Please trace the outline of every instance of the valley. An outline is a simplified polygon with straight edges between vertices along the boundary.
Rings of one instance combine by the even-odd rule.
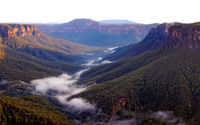
[[[198,0],[130,0],[2,0],[0,10],[0,119],[0,125],[200,125],[200,19],[198,15],[200,1]]]
[[[186,24],[178,23],[172,24],[164,23],[152,28],[151,28],[145,38],[139,42],[124,46],[115,46],[115,43],[110,47],[94,47],[82,45],[51,37],[44,35],[35,25],[11,24],[2,24],[0,28],[0,36],[1,40],[0,47],[0,94],[0,112],[2,116],[0,119],[5,125],[10,124],[42,124],[63,125],[67,124],[88,125],[108,125],[112,124],[117,125],[125,124],[130,125],[138,125],[142,124],[155,125],[163,124],[164,125],[195,125],[199,123],[199,81],[200,54],[199,45],[199,35],[200,27],[199,23]],[[40,110],[42,110],[41,115],[37,115]],[[27,109],[22,106],[27,105]],[[12,103],[19,101],[18,103]]]

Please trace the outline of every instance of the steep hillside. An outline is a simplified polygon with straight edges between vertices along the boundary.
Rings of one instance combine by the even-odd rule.
[[[91,69],[85,72],[81,75],[81,79],[79,83],[79,84],[96,83],[98,84],[101,83],[117,78],[131,72],[144,66],[152,62],[157,59],[167,55],[168,54],[167,50],[166,52],[162,52],[161,50],[158,50],[158,52],[148,52],[143,54],[139,56],[137,56],[133,58],[129,58],[118,61],[114,63],[107,64],[98,66]],[[161,52],[163,53],[160,53]]]
[[[10,24],[0,24],[0,79],[8,80],[10,81],[21,80],[27,82],[34,79],[58,75],[62,74],[64,72],[73,73],[79,70],[81,66],[79,64],[83,62],[83,58],[73,54],[84,53],[92,50],[92,48],[62,40],[52,38],[45,35],[39,31],[37,27],[32,25]]]
[[[103,47],[107,47],[122,46],[135,43],[143,39],[144,38],[151,28],[157,26],[157,24],[144,25],[142,24],[124,24],[120,25],[116,24],[105,24],[101,23],[88,19],[77,19],[70,22],[64,24],[50,25],[38,25],[39,29],[44,33],[51,36],[79,43],[86,45],[93,46]]]
[[[76,96],[82,97],[88,100],[92,103],[96,103],[98,107],[102,109],[106,113],[111,115],[115,114],[118,110],[127,110],[137,112],[146,112],[165,111],[169,110],[174,112],[177,117],[182,117],[187,124],[198,125],[200,121],[200,109],[199,105],[200,101],[200,84],[200,67],[200,41],[198,37],[199,35],[200,23],[196,23],[194,24],[176,24],[168,29],[169,35],[165,44],[165,45],[158,50],[144,54],[134,58],[136,60],[132,62],[129,62],[133,64],[132,71],[124,74],[119,77],[95,86],[90,87],[87,91],[83,92]],[[145,61],[142,66],[134,65],[133,62],[143,62],[141,60]],[[142,60],[150,57],[151,61],[147,60]],[[124,68],[124,72],[126,72],[127,68]],[[157,57],[152,60],[151,57]],[[113,65],[119,62],[111,64]]]
[[[76,65],[73,65],[65,63],[52,61],[49,61],[32,56],[28,54],[7,48],[5,49],[4,50],[5,54],[3,59],[0,60],[0,79],[11,80],[20,80],[28,82],[29,81],[34,79],[43,78],[49,76],[53,76],[62,74],[62,72],[74,73],[75,72],[79,70],[80,70],[80,66]]]
[[[152,28],[146,37],[140,42],[136,44],[134,44],[127,46],[123,47],[119,49],[114,53],[105,58],[105,59],[112,60],[116,60],[125,58],[130,57],[136,56],[145,52],[148,51],[157,49],[164,45],[167,40],[168,36],[168,30],[171,25],[172,24],[165,23],[163,24],[161,24],[155,28]]]
[[[58,111],[52,106],[51,106],[49,102],[41,97],[37,96],[24,97],[20,98],[12,98],[1,95],[0,96],[0,121],[1,125],[46,125],[73,125],[73,123],[69,121],[65,115]]]

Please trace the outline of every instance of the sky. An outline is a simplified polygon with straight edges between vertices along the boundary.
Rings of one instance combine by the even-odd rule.
[[[92,19],[97,21],[101,20],[114,19],[122,19],[131,20],[138,23],[143,23],[147,24],[152,23],[175,22],[179,22],[188,23],[200,21],[200,17],[199,15],[200,9],[199,4],[200,6],[200,0],[0,0],[0,23],[62,23],[70,21],[77,18],[83,18]]]

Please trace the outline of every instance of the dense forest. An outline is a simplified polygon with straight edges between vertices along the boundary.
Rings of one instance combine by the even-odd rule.
[[[176,48],[175,50],[171,50],[168,54],[145,65],[131,72],[120,77],[106,82],[89,88],[88,90],[78,95],[80,97],[82,97],[88,100],[92,103],[96,103],[103,111],[111,115],[114,111],[116,104],[118,104],[121,98],[125,101],[124,109],[132,111],[139,111],[146,112],[150,111],[167,110],[174,111],[176,115],[181,117],[190,124],[199,124],[199,100],[200,88],[199,84],[200,80],[200,56],[199,58],[200,52],[198,49],[192,50],[182,47],[184,48]],[[154,52],[160,55],[160,52],[156,51]]]
[[[200,123],[199,115],[200,91],[200,68],[199,29],[199,23],[189,24],[182,24],[178,23],[168,28],[168,35],[166,43],[163,46],[156,50],[147,52],[138,56],[127,59],[123,59],[110,64],[102,65],[94,68],[86,72],[82,75],[83,79],[80,84],[91,82],[98,84],[88,88],[86,91],[79,94],[73,97],[82,97],[88,100],[92,103],[95,104],[105,112],[111,116],[119,111],[125,112],[126,111],[147,113],[159,111],[173,111],[176,117],[181,117],[187,124],[196,125]]]
[[[16,98],[12,98],[1,95],[0,96],[0,121],[1,125],[73,125],[73,123],[67,120],[69,119],[63,114],[55,109],[55,107],[51,106],[49,102],[45,99],[41,97],[37,96],[22,97]]]

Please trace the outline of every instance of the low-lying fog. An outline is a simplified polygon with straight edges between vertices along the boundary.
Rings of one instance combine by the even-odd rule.
[[[61,104],[65,105],[72,111],[78,111],[95,110],[95,105],[90,104],[90,103],[85,100],[81,98],[76,98],[69,100],[67,99],[70,97],[73,95],[74,95],[86,90],[88,88],[85,86],[81,86],[76,84],[79,79],[81,74],[86,71],[90,69],[90,68],[101,64],[112,63],[111,61],[106,60],[102,60],[102,57],[95,57],[95,59],[89,60],[88,61],[86,64],[82,64],[82,65],[84,68],[80,71],[72,75],[70,75],[67,73],[65,73],[59,76],[55,77],[49,77],[41,79],[38,79],[31,81],[31,83],[35,88],[35,93],[45,95],[49,95],[56,98]],[[104,51],[105,54],[112,53],[118,48],[116,47],[112,48],[109,48],[105,50]]]

